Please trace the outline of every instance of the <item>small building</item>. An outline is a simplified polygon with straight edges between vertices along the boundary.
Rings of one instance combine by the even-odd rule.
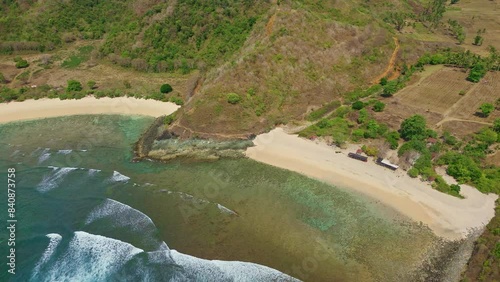
[[[378,158],[376,162],[379,165],[383,166],[392,170],[396,170],[400,167],[397,165],[395,165],[391,163],[387,160],[382,158]]]
[[[350,153],[352,152],[348,153],[348,157],[359,160],[365,162],[369,161],[368,160],[368,157],[360,155],[361,154],[355,153]]]

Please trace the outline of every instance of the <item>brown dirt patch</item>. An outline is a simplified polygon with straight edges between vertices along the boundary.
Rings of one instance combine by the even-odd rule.
[[[463,97],[459,94],[462,90],[464,94],[472,87],[473,83],[467,81],[466,78],[467,74],[460,69],[452,68],[443,68],[418,83],[404,89],[397,95],[401,100],[401,103],[424,109],[430,111],[443,114],[453,105]]]
[[[500,72],[489,72],[474,88],[474,89],[460,100],[454,108],[454,109],[450,114],[451,117],[473,120],[483,122],[493,122],[495,118],[500,118],[500,111],[496,109],[487,119],[476,114],[481,104],[486,103],[491,103],[495,105],[495,103],[500,97]]]

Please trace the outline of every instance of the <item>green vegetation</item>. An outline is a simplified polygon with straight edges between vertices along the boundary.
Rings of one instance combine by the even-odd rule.
[[[480,46],[483,44],[484,38],[480,35],[485,32],[484,28],[483,30],[478,30],[476,36],[474,38],[473,45]]]
[[[352,104],[352,109],[356,110],[360,110],[364,108],[365,104],[364,103],[360,101],[357,101]]]
[[[462,44],[465,40],[465,32],[462,26],[455,20],[453,20],[449,19],[448,22],[450,31],[451,31],[454,37],[458,40],[459,44]]]
[[[414,178],[418,177],[420,173],[418,169],[413,167],[414,168],[409,169],[408,171],[408,175],[413,178]]]
[[[91,90],[96,88],[96,82],[91,80],[87,82],[87,85],[90,90],[91,88]]]
[[[170,125],[174,122],[176,117],[175,118],[175,113],[173,113],[171,114],[166,116],[164,120],[164,124],[169,125]]]
[[[176,3],[174,12],[167,16],[169,6],[152,1],[137,2],[132,0],[118,1],[70,0],[51,5],[47,4],[43,9],[38,9],[36,2],[27,1],[20,4],[16,1],[4,1],[0,3],[0,22],[9,24],[0,24],[0,52],[9,54],[19,51],[45,51],[60,47],[79,39],[103,39],[105,44],[97,51],[101,56],[107,56],[113,62],[125,67],[132,67],[138,70],[160,72],[180,70],[183,74],[201,66],[212,66],[227,58],[242,46],[256,21],[271,5],[267,2],[251,0],[247,1],[221,0],[216,2],[204,1],[180,1]],[[81,54],[74,54],[62,65],[71,69],[79,65],[87,58]],[[36,9],[36,18],[29,13],[27,9]]]
[[[495,109],[495,106],[493,104],[489,103],[483,103],[479,108],[479,109],[484,117],[488,117]]]
[[[228,94],[227,95],[227,102],[231,104],[237,104],[241,101],[241,97],[238,94],[234,93],[230,93]]]
[[[82,84],[78,81],[74,80],[68,80],[67,84],[67,88],[66,88],[68,92],[75,91],[80,91],[84,88],[82,88]]]
[[[314,121],[319,119],[328,113],[334,110],[340,106],[340,102],[338,101],[334,101],[329,103],[328,103],[325,105],[316,110],[313,111],[307,115],[306,120],[310,121]]]
[[[400,131],[401,135],[402,138],[408,141],[408,140],[417,139],[421,139],[426,137],[427,130],[426,127],[426,121],[424,117],[420,115],[415,115],[407,119],[402,122]]]
[[[373,110],[376,112],[382,112],[384,110],[385,106],[385,104],[384,103],[380,101],[376,101],[373,106]]]
[[[94,47],[92,46],[84,46],[79,48],[77,53],[72,55],[61,64],[62,67],[67,68],[75,68],[79,66],[90,58],[90,54]]]
[[[24,59],[23,59],[20,57],[15,57],[14,60],[16,68],[27,68],[29,65],[28,61]]]
[[[160,88],[160,92],[166,94],[172,92],[173,90],[172,86],[169,84],[162,84]]]

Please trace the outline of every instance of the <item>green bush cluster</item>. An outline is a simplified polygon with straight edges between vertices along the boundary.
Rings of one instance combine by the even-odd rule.
[[[162,84],[160,88],[160,92],[166,94],[172,92],[173,90],[172,86],[169,84]]]
[[[231,93],[227,94],[227,102],[234,105],[234,104],[238,104],[241,100],[241,98],[238,94],[234,93]]]

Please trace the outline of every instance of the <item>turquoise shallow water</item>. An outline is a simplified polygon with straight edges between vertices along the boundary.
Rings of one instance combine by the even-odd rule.
[[[285,281],[293,279],[288,275],[307,281],[403,281],[420,261],[420,255],[430,248],[435,239],[428,230],[412,224],[368,199],[291,172],[244,159],[199,163],[158,163],[146,161],[132,164],[132,145],[151,122],[152,118],[120,116],[73,116],[0,125],[0,181],[5,184],[7,167],[15,167],[17,171],[17,231],[16,235],[17,273],[13,276],[2,269],[0,281],[143,281]],[[0,234],[2,258],[7,255],[7,233]],[[6,184],[0,200],[7,209]],[[5,211],[1,219],[6,222]]]

